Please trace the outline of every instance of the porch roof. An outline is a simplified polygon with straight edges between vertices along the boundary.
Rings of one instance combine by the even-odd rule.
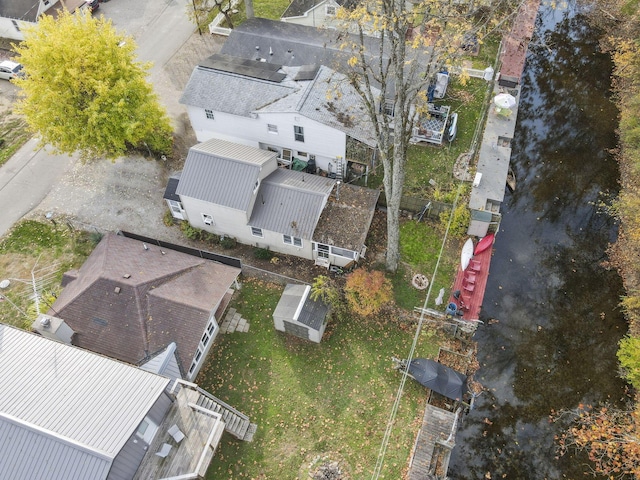
[[[347,184],[340,184],[334,191],[323,211],[313,236],[314,241],[320,243],[359,252],[364,244],[372,221],[380,191]]]

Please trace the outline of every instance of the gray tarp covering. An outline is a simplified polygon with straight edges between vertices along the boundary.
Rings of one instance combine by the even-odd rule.
[[[448,398],[455,400],[461,400],[466,390],[466,376],[442,364],[432,360],[422,358],[418,358],[411,361],[407,372],[420,383],[424,386]]]

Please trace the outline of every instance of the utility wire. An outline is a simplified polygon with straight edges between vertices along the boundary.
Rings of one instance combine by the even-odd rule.
[[[407,360],[407,366],[412,361],[425,318],[425,313],[442,256],[456,208],[462,191],[464,180],[461,180],[458,185],[456,196],[452,205],[447,227],[445,232],[431,280],[420,315]],[[372,480],[376,480],[380,477],[388,445],[399,407],[408,375],[404,371],[393,403],[372,477]],[[470,152],[471,158],[475,154],[479,140],[482,127],[484,126],[485,120],[488,110],[488,102],[485,101],[482,108],[480,118],[476,126],[471,144],[471,148]],[[493,89],[494,81],[490,81],[487,87],[487,97],[490,93]],[[496,66],[497,68],[498,57],[496,57]]]

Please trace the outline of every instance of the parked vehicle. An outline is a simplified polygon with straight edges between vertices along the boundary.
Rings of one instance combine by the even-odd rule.
[[[11,80],[17,77],[24,77],[23,67],[21,64],[8,60],[0,62],[0,79]]]

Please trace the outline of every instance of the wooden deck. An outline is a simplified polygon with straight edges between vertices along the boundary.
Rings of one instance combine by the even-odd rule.
[[[453,286],[451,295],[449,299],[449,303],[455,303],[464,314],[462,317],[463,320],[475,321],[479,320],[480,311],[482,306],[488,278],[491,259],[493,248],[488,248],[487,250],[473,257],[472,262],[476,260],[479,264],[479,268],[474,272],[470,266],[464,271],[459,267]],[[474,275],[473,291],[470,292],[464,288],[465,276]],[[457,290],[461,290],[461,301],[453,297],[453,293]]]
[[[178,392],[176,400],[167,415],[143,459],[134,480],[160,479],[184,475],[193,474],[192,478],[203,478],[215,452],[217,446],[224,430],[224,424],[218,414],[199,408],[193,408],[201,394],[190,388],[183,386]],[[174,424],[186,435],[178,444],[168,431]],[[165,443],[172,447],[165,458],[156,455]]]
[[[456,414],[428,404],[427,403],[422,426],[417,436],[409,469],[408,480],[418,480],[435,479],[438,470],[446,472],[451,449],[453,448],[455,435],[454,429],[456,425]],[[444,459],[436,458],[440,454],[444,454]]]

